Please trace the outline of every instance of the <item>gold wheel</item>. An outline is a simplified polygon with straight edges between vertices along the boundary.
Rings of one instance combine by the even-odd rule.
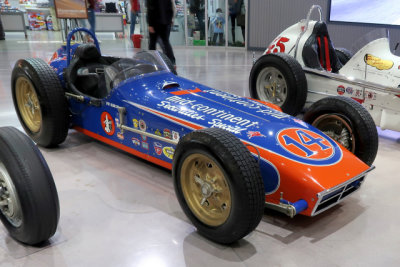
[[[204,154],[196,153],[187,157],[182,164],[181,173],[181,185],[184,197],[190,209],[197,218],[206,225],[216,227],[225,223],[229,217],[232,205],[231,194],[230,188],[224,172],[214,160]]]
[[[34,87],[30,80],[25,77],[18,77],[16,83],[15,90],[15,94],[19,111],[23,121],[32,133],[36,133],[40,130],[42,122],[42,115],[40,107],[39,99],[38,98]]]

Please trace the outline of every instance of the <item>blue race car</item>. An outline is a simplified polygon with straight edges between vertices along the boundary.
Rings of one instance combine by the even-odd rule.
[[[314,216],[337,204],[360,187],[369,171],[376,155],[377,143],[377,132],[369,113],[358,104],[347,99],[334,98],[338,103],[335,114],[350,112],[357,118],[357,131],[349,131],[346,127],[353,122],[341,125],[325,123],[321,131],[296,118],[281,112],[279,107],[271,104],[241,97],[213,89],[175,75],[171,64],[164,55],[156,51],[139,52],[132,58],[120,58],[102,55],[96,37],[92,36],[94,44],[70,44],[71,36],[78,31],[90,32],[82,28],[73,30],[68,36],[67,44],[56,51],[49,63],[36,59],[18,60],[12,74],[12,95],[20,121],[28,135],[41,146],[52,147],[64,142],[70,128],[168,169],[172,169],[176,194],[183,210],[202,235],[218,243],[228,244],[240,239],[256,228],[262,217],[265,206],[278,210],[292,217],[297,214]],[[370,144],[358,144],[357,134],[369,134]]]

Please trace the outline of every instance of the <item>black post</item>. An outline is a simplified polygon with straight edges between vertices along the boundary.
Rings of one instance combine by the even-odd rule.
[[[5,40],[5,35],[3,25],[1,19],[1,14],[0,17],[0,40]]]

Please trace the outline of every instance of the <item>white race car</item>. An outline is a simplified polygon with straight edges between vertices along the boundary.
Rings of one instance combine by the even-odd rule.
[[[321,18],[321,7],[313,5],[306,18],[284,30],[269,46],[265,51],[263,56],[256,61],[251,71],[249,83],[251,97],[273,103],[280,106],[284,112],[294,115],[306,108],[305,120],[321,129],[324,124],[353,123],[341,114],[341,120],[335,120],[332,116],[327,118],[318,118],[318,111],[329,108],[329,102],[336,101],[343,102],[342,98],[333,96],[341,96],[353,99],[357,101],[369,111],[375,124],[383,129],[400,131],[400,57],[395,56],[390,50],[387,30],[382,31],[387,34],[378,36],[375,32],[365,37],[359,44],[360,49],[353,55],[348,50],[340,48],[335,49],[329,37],[326,24]],[[320,19],[316,21],[310,20],[311,12],[318,9]],[[340,138],[341,133],[336,131],[336,139]],[[354,124],[348,131],[354,130]],[[363,40],[365,45],[361,45]],[[333,115],[335,110],[331,110]]]

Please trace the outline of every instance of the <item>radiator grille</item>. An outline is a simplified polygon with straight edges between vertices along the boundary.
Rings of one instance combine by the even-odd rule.
[[[335,187],[335,188],[323,192],[317,195],[319,198],[315,208],[312,214],[312,216],[316,215],[335,205],[352,193],[359,189],[365,179],[366,175],[364,173],[364,176],[353,179]]]

